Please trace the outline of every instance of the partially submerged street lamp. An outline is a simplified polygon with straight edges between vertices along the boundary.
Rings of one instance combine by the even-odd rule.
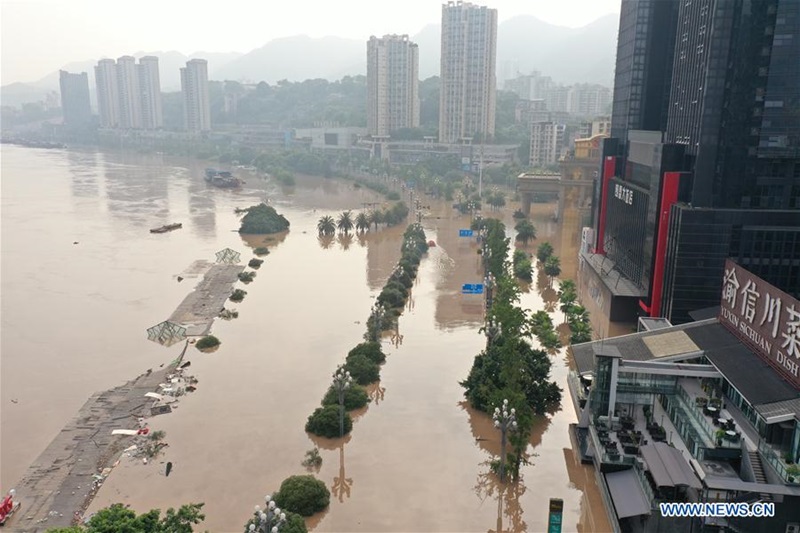
[[[507,433],[517,431],[516,413],[515,408],[509,408],[507,399],[503,400],[502,408],[496,407],[493,414],[494,426],[501,430],[501,463],[500,478],[501,482],[505,482],[505,470]]]
[[[276,503],[269,494],[265,496],[266,507],[262,512],[260,505],[255,505],[255,521],[248,526],[248,533],[278,533],[281,526],[286,523],[286,514],[279,509]]]
[[[345,391],[352,385],[352,378],[349,372],[344,370],[344,366],[339,366],[333,376],[333,381],[332,385],[337,392],[340,410],[340,438],[343,437],[344,415],[345,410],[344,407],[344,399]]]

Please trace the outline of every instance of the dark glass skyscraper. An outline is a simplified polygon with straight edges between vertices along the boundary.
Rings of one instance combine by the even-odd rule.
[[[796,0],[691,0],[679,2],[676,40],[665,142],[685,145],[693,175],[691,202],[694,207],[737,208],[800,208],[800,84],[800,3]]]
[[[666,124],[666,106],[669,92],[675,34],[675,22],[678,11],[678,3],[671,0],[627,0],[622,2],[620,18],[613,97],[611,137],[619,139],[623,146],[627,141],[627,132],[631,130],[644,130],[663,131]]]
[[[666,316],[676,323],[689,321],[689,311],[717,304],[725,258],[731,258],[791,295],[800,297],[800,2],[796,0],[622,0],[611,131],[613,137],[606,143],[597,198],[598,212],[596,253],[605,257],[596,270],[597,278],[614,277],[616,282],[602,281],[613,298],[640,298],[639,307],[650,316]],[[632,203],[648,205],[647,215],[621,205],[615,193],[633,189]],[[647,227],[641,251],[632,249],[630,227]],[[663,141],[642,143],[641,129],[663,132]],[[626,292],[620,289],[620,278],[630,283]],[[668,160],[659,157],[668,153],[676,155]]]

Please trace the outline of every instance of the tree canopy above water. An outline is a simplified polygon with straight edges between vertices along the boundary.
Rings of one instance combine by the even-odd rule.
[[[243,234],[268,234],[279,233],[288,230],[290,224],[286,218],[276,212],[274,208],[263,203],[249,208],[243,218],[239,232]]]

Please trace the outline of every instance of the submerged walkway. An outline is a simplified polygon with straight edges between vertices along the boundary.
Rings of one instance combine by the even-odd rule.
[[[215,264],[206,271],[203,278],[191,293],[187,296],[170,317],[168,321],[186,326],[186,336],[198,336],[207,334],[213,321],[224,307],[225,302],[230,295],[234,284],[238,279],[238,274],[244,271],[245,267],[240,265],[224,264]]]
[[[113,464],[125,447],[131,444],[131,437],[111,435],[113,429],[137,429],[139,416],[149,416],[149,400],[144,393],[156,391],[159,384],[166,380],[166,375],[175,372],[176,362],[161,370],[145,373],[123,385],[94,395],[87,401],[72,421],[67,424],[44,451],[29,467],[18,486],[16,499],[23,505],[7,525],[12,531],[25,532],[43,532],[50,528],[71,526],[75,511],[82,513],[89,504],[96,491],[93,487],[94,476]]]

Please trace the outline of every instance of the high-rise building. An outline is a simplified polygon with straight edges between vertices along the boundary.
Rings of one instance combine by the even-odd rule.
[[[142,106],[138,72],[135,58],[131,56],[123,56],[117,59],[116,70],[117,84],[119,103],[119,127],[123,129],[140,129],[142,126],[142,116],[141,112]]]
[[[418,46],[410,41],[407,35],[386,35],[382,38],[371,37],[367,44],[367,118],[369,134],[375,136],[387,136],[393,131],[403,128],[414,128],[419,126],[418,69]]]
[[[574,114],[588,116],[600,115],[608,112],[609,105],[611,102],[611,91],[606,87],[596,84],[575,84],[568,89],[566,112]]]
[[[542,168],[555,165],[561,157],[564,146],[564,141],[565,125],[556,123],[551,121],[532,121],[531,125],[530,166],[536,168]]]
[[[612,125],[612,137],[605,144],[597,192],[597,251],[603,262],[585,258],[607,289],[606,300],[625,300],[629,303],[616,306],[618,316],[634,314],[640,309],[651,316],[664,316],[676,323],[689,321],[691,311],[717,304],[724,261],[729,258],[793,296],[800,296],[800,63],[800,5],[794,0],[764,0],[759,2],[626,0],[622,7]],[[655,57],[671,57],[667,70]],[[674,5],[674,13],[656,14]],[[675,20],[670,29],[663,21]]]
[[[441,57],[439,139],[441,143],[454,143],[477,136],[487,139],[495,135],[497,10],[460,1],[450,1],[442,6]]]
[[[147,56],[140,58],[138,67],[138,79],[140,91],[141,103],[141,126],[145,129],[161,129],[163,126],[163,117],[158,58],[154,56]]]
[[[69,128],[79,128],[88,126],[91,122],[92,117],[90,101],[88,76],[86,72],[75,74],[61,70],[59,74],[61,101],[64,123]]]
[[[671,80],[672,56],[674,48],[678,2],[671,0],[622,0],[617,49],[612,111],[612,137],[617,138],[622,146],[627,142],[627,131],[632,130],[646,130],[663,131],[666,124],[666,110]]]
[[[186,63],[186,67],[180,69],[184,112],[184,126],[187,131],[198,133],[210,131],[211,127],[211,119],[207,67],[207,61],[203,59],[192,59]]]
[[[115,61],[111,59],[101,59],[95,69],[95,77],[97,93],[98,109],[100,120],[100,126],[104,128],[117,128],[119,124],[119,94],[117,82],[116,67]]]

